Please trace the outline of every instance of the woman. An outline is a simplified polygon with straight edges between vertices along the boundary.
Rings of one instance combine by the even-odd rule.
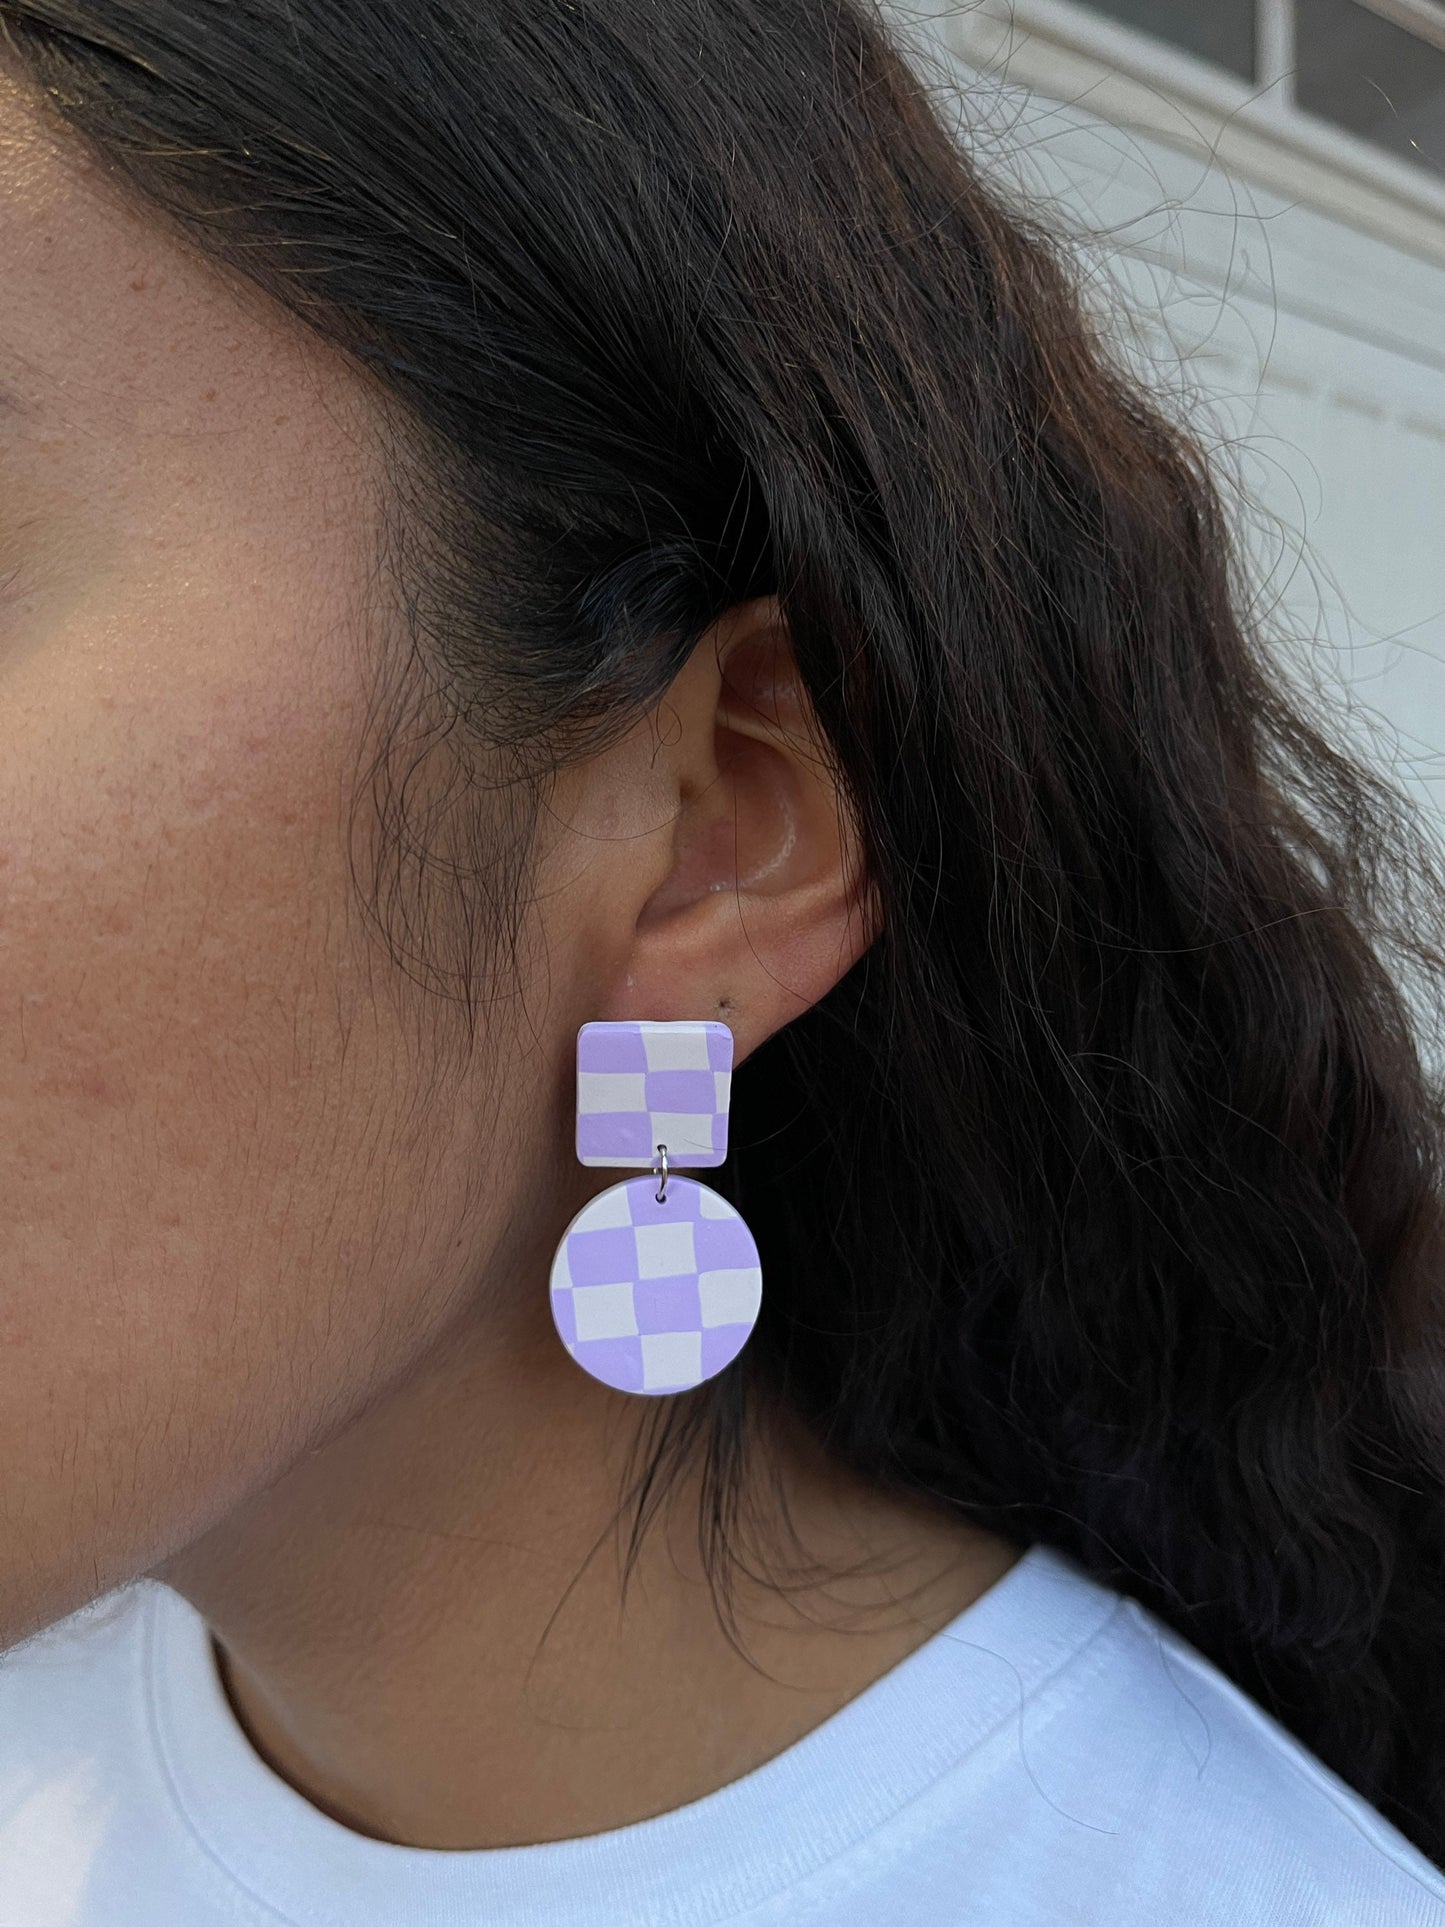
[[[1399,970],[1436,986],[1440,874],[1400,801],[1302,713],[1247,626],[1226,530],[1199,453],[1116,368],[1044,238],[979,181],[878,22],[844,0],[2,0],[0,389],[3,1240],[0,1917],[29,1927],[265,1923],[1423,1922],[1445,1919],[1445,1546],[1438,1397],[1438,1107]],[[763,1287],[721,1364],[663,1383],[614,1385],[564,1321],[570,1225],[621,1177],[582,1160],[586,1040],[684,1035],[736,1053],[727,1165],[701,1173],[754,1239]],[[703,1198],[659,1156],[627,1194]]]

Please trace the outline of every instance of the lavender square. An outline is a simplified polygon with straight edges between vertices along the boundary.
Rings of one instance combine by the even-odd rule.
[[[646,1167],[655,1164],[659,1143],[667,1146],[669,1168],[710,1167],[725,1162],[733,1051],[732,1033],[727,1025],[709,1021],[654,1022],[640,1020],[615,1023],[588,1023],[578,1033],[576,1150],[580,1162],[589,1166]]]
[[[567,1243],[567,1258],[573,1285],[584,1287],[626,1282],[635,1275],[636,1263],[635,1239],[631,1228],[604,1228],[575,1231]]]
[[[640,1280],[633,1287],[633,1301],[638,1333],[647,1334],[702,1330],[703,1321],[697,1276],[688,1278],[668,1278]]]

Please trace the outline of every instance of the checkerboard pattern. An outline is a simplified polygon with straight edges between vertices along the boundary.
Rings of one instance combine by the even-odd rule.
[[[669,1177],[664,1204],[657,1203],[657,1177],[650,1175],[617,1183],[589,1202],[573,1221],[560,1243],[551,1274],[551,1307],[558,1332],[571,1355],[592,1376],[622,1392],[660,1394],[688,1390],[716,1374],[740,1352],[754,1326],[761,1303],[761,1273],[756,1245],[746,1225],[729,1202],[694,1180]]]
[[[733,1038],[728,1025],[707,1021],[586,1023],[578,1033],[576,1149],[583,1166],[652,1166],[658,1144],[666,1144],[669,1168],[719,1166],[726,1158]]]

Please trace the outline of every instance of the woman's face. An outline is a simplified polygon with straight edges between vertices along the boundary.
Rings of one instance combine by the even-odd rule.
[[[568,1150],[575,1031],[587,1019],[726,1017],[738,1058],[832,989],[877,928],[854,890],[860,859],[772,597],[730,609],[675,677],[659,710],[550,784],[503,972],[488,951],[492,876],[449,903],[406,862],[375,870],[377,819],[405,784],[406,829],[460,844],[438,821],[469,800],[454,771],[410,753],[411,695],[391,671],[408,660],[379,562],[383,494],[372,395],[342,360],[252,287],[217,270],[128,203],[0,59],[0,1144],[0,1647],[187,1547],[390,1391],[421,1400],[422,1362],[482,1361],[461,1402],[484,1434],[463,1477],[468,1491],[494,1473],[498,1439],[530,1464],[556,1451],[560,1427],[617,1436],[615,1396],[579,1374],[550,1328],[546,1266],[566,1219],[610,1174],[580,1171]],[[435,965],[471,972],[476,1011],[421,989]],[[503,801],[467,850],[514,844],[517,813]]]
[[[125,210],[62,134],[58,143],[22,89],[0,76],[0,1205],[0,1646],[152,1563],[214,1521],[415,1360],[497,1256],[494,1232],[544,1131],[569,1024],[566,929],[548,937],[562,996],[507,1047],[539,1053],[533,1071],[493,1091],[487,1053],[429,1052],[386,959],[359,925],[345,828],[363,734],[377,512],[361,396],[333,358],[259,298],[233,290],[158,227]]]

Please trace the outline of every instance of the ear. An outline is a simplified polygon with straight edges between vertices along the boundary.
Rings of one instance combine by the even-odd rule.
[[[719,1018],[733,1029],[738,1059],[825,996],[876,936],[877,918],[851,816],[826,756],[775,597],[736,606],[705,635],[655,711],[617,748],[569,773],[562,816],[591,842],[586,882],[566,892],[574,917],[569,929],[587,982],[582,1016],[606,1020]]]

